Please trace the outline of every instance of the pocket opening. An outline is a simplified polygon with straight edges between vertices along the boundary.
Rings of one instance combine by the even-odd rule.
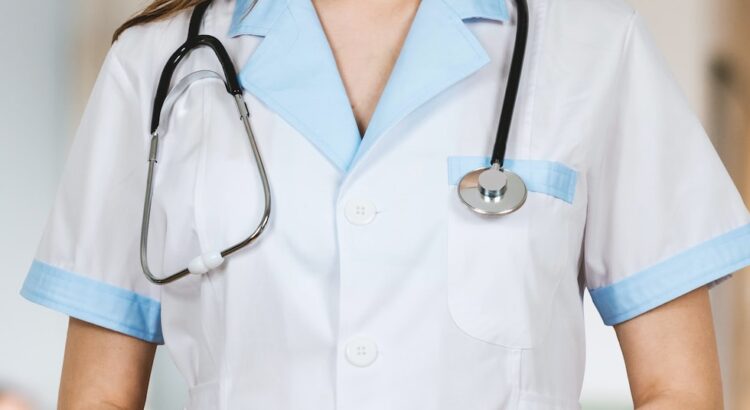
[[[505,159],[504,168],[518,174],[523,180],[529,191],[545,194],[562,200],[570,204],[574,202],[577,177],[577,171],[559,162],[544,160],[535,160]],[[479,168],[490,166],[490,156],[447,156],[448,181],[449,185],[457,185],[459,181],[466,173]]]

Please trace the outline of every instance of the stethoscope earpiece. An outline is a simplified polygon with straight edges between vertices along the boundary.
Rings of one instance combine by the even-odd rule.
[[[499,164],[495,163],[492,166],[475,170],[468,173],[458,182],[458,194],[463,203],[475,212],[487,215],[502,215],[514,212],[524,204],[527,196],[527,189],[523,181],[517,174],[500,168]]]

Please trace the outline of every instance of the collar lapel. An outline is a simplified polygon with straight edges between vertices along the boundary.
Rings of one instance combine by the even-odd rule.
[[[281,14],[287,9],[287,0],[236,0],[228,35],[233,37],[244,34],[260,36],[266,36],[270,28]]]
[[[450,86],[473,73],[489,62],[489,56],[480,43],[462,20],[474,18],[489,18],[497,20],[506,20],[508,15],[504,0],[421,0],[419,7],[394,68],[377,105],[360,146],[349,168],[354,167],[387,130],[417,108]]]
[[[506,3],[507,0],[444,0],[445,3],[451,7],[454,11],[462,20],[480,18],[501,21],[508,21],[509,15]]]
[[[509,17],[504,0],[422,0],[397,60],[362,140],[332,52],[311,0],[237,0],[229,35],[253,35],[265,37],[238,74],[242,85],[303,135],[342,172],[350,171],[390,127],[443,90],[471,74],[489,62],[489,56],[462,20],[476,18],[483,18],[504,21]]]
[[[242,86],[282,117],[303,135],[342,172],[346,170],[360,143],[360,136],[349,101],[337,69],[334,58],[312,4],[310,0],[261,0],[247,13],[251,0],[238,0],[230,30],[230,35],[250,34],[265,37],[241,70],[239,75]]]

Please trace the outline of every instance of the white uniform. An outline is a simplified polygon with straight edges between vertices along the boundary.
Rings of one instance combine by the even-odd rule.
[[[73,145],[59,194],[22,293],[29,299],[90,322],[151,342],[165,343],[190,388],[189,409],[337,410],[577,409],[584,367],[583,288],[588,288],[606,324],[621,323],[700,286],[714,283],[750,263],[750,214],[639,17],[621,0],[532,0],[529,45],[505,164],[524,179],[530,191],[522,209],[504,217],[480,217],[461,204],[454,185],[463,174],[488,162],[506,84],[516,24],[514,2],[494,0],[422,0],[398,60],[362,141],[324,32],[310,0],[260,0],[248,15],[246,0],[214,0],[201,29],[223,41],[238,69],[272,187],[273,209],[269,228],[255,245],[232,255],[218,270],[159,287],[145,280],[139,262],[139,237],[146,178],[150,116],[157,80],[166,58],[185,40],[190,12],[127,30],[108,53]],[[233,100],[216,81],[195,84],[175,106],[158,160],[149,247],[152,269],[162,275],[180,270],[196,255],[236,243],[254,229],[262,210],[261,184]],[[220,69],[210,50],[198,50],[179,66],[175,79],[201,68]]]

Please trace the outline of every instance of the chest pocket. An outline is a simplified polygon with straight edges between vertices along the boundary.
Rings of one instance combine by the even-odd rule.
[[[506,160],[505,167],[521,176],[529,192],[525,203],[518,211],[504,216],[487,216],[472,212],[458,198],[455,186],[462,176],[470,171],[490,164],[488,157],[448,157],[449,192],[448,228],[448,305],[450,313],[457,326],[467,334],[482,341],[511,348],[532,348],[542,341],[550,316],[551,302],[562,276],[562,272],[572,259],[569,250],[572,205],[576,184],[576,171],[560,163],[541,160]]]

